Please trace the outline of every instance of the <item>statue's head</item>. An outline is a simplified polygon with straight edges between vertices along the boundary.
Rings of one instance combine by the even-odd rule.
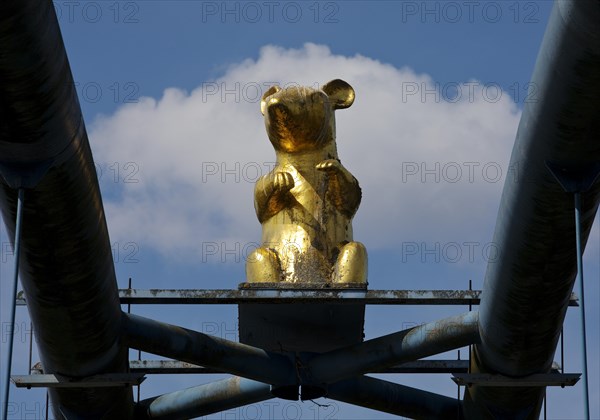
[[[261,111],[264,116],[266,129],[270,140],[276,150],[282,152],[291,153],[318,150],[335,141],[335,123],[334,110],[347,108],[351,106],[354,101],[355,93],[352,87],[345,81],[338,79],[326,83],[320,90],[309,87],[290,87],[283,89],[278,86],[273,86],[264,93],[261,102]]]

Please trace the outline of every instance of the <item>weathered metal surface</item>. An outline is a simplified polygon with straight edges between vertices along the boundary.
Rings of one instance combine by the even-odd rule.
[[[425,374],[448,373],[464,373],[468,372],[469,364],[469,360],[432,360],[428,359],[404,363],[396,366],[392,366],[388,368],[376,369],[369,373],[421,373]],[[203,374],[226,373],[222,370],[214,369],[200,366],[189,363],[172,360],[130,360],[130,372],[149,374]]]
[[[475,385],[489,387],[522,387],[573,386],[578,382],[581,376],[581,373],[568,374],[554,373],[538,374],[534,374],[519,378],[505,377],[507,376],[496,374],[475,373],[471,374],[454,374],[452,378],[457,385],[470,386]]]
[[[480,308],[481,344],[475,347],[476,370],[516,377],[547,371],[550,367],[560,334],[576,274],[575,231],[573,216],[573,197],[561,188],[546,165],[583,167],[600,163],[600,120],[597,113],[600,108],[600,9],[597,1],[575,0],[555,1],[530,84],[536,95],[536,100],[525,104],[517,134],[504,187],[493,240],[498,249],[498,258],[488,264]],[[544,388],[491,388],[474,386],[468,390],[465,406],[473,418],[513,417],[538,418],[544,393]],[[585,245],[597,211],[600,195],[600,183],[596,182],[587,193],[582,194],[582,240]]]
[[[367,283],[367,254],[364,245],[353,241],[351,221],[361,201],[361,191],[356,179],[341,163],[337,154],[334,110],[350,107],[354,101],[355,92],[349,84],[337,78],[317,88],[296,86],[283,88],[274,85],[262,95],[261,107],[268,136],[275,150],[277,163],[272,171],[257,180],[254,195],[254,205],[258,219],[262,226],[262,245],[251,253],[246,261],[247,282],[324,283]]]
[[[259,402],[273,398],[270,385],[248,379],[238,377],[234,377],[220,381],[202,385],[144,400],[139,402],[136,407],[136,419],[145,419],[176,420],[186,418],[195,418]]]
[[[429,360],[419,360],[403,363],[398,365],[385,368],[377,369],[366,373],[382,373],[399,374],[403,373],[418,374],[434,374],[457,373],[468,372],[469,364],[468,360]]]
[[[132,373],[155,374],[204,374],[227,373],[222,370],[205,367],[190,363],[173,360],[130,360],[129,365],[129,369]],[[426,359],[405,363],[387,368],[379,369],[367,373],[468,373],[469,360],[444,360]],[[40,361],[30,368],[31,375],[39,374],[43,374],[43,368]],[[550,372],[559,373],[561,368],[558,363],[554,362]]]
[[[336,400],[389,413],[413,419],[463,419],[462,402],[456,399],[382,380],[364,376],[357,378],[350,379],[333,384],[328,387],[327,397]]]
[[[136,315],[123,313],[123,341],[129,347],[158,355],[225,371],[232,374],[271,384],[287,384],[296,382],[295,370],[291,361],[288,357],[243,344],[231,341],[145,318]]]
[[[0,3],[0,206],[10,239],[14,238],[17,186],[27,187],[23,219],[20,268],[20,280],[29,303],[28,309],[33,325],[40,356],[47,372],[79,378],[97,374],[127,372],[127,350],[120,342],[121,313],[110,245],[96,173],[76,92],[53,4],[51,0],[6,0]],[[50,389],[54,417],[127,418],[133,406],[131,387],[98,389]]]
[[[370,290],[366,291],[346,290],[289,290],[246,290],[216,289],[212,290],[200,289],[120,289],[119,293],[121,304],[216,304],[265,303],[275,304],[284,303],[316,303],[349,304],[362,303],[369,305],[479,305],[481,292],[477,290]],[[26,300],[23,292],[19,292],[17,296],[17,305],[26,305]],[[578,296],[573,292],[569,301],[569,306],[578,306]]]
[[[399,332],[374,339],[349,347],[314,356],[306,362],[304,374],[316,383],[326,384],[405,362],[412,361],[466,346],[479,342],[478,319],[478,313],[474,311],[426,324]]]
[[[12,382],[19,388],[34,388],[38,387],[53,388],[89,388],[120,387],[138,385],[144,381],[145,377],[143,373],[120,373],[118,374],[101,374],[83,378],[76,378],[66,377],[56,374],[13,375],[11,378]]]
[[[209,368],[190,363],[173,360],[130,360],[129,364],[131,372],[135,372],[147,374],[203,374],[226,373],[225,371],[219,369]]]

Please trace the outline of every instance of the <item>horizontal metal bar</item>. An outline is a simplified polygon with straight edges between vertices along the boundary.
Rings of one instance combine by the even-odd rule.
[[[581,375],[580,373],[566,374],[555,373],[539,374],[535,374],[520,378],[507,377],[499,374],[493,374],[475,373],[473,374],[454,374],[452,380],[459,385],[466,386],[473,385],[495,387],[511,387],[562,386],[573,386],[578,382]]]
[[[15,386],[21,388],[35,388],[39,387],[54,388],[86,388],[109,387],[116,387],[141,384],[145,379],[144,373],[115,373],[113,374],[100,374],[84,378],[74,378],[53,374],[12,375],[11,379]]]
[[[217,374],[226,373],[225,371],[201,366],[190,363],[173,360],[131,360],[129,363],[130,372],[134,373],[153,374]],[[450,359],[448,360],[426,359],[405,363],[387,368],[375,370],[367,373],[468,373],[469,364],[469,360],[460,360]],[[31,375],[43,374],[43,369],[40,361],[31,367]],[[551,373],[560,373],[560,366],[557,362],[553,362],[551,369]]]
[[[315,290],[299,289],[278,289],[274,290],[262,289],[247,289],[241,290],[217,289],[213,290],[197,289],[119,289],[119,296],[122,304],[228,304],[251,303],[319,303],[323,302],[341,304],[353,304],[360,303],[376,305],[478,305],[480,301],[481,290],[360,290],[344,289],[340,290],[322,289]],[[26,305],[25,297],[22,291],[17,294],[16,304],[20,306]],[[573,292],[568,306],[578,306],[578,298]]]
[[[417,373],[424,374],[428,373],[432,374],[445,373],[457,373],[468,372],[469,364],[468,360],[417,360],[382,369],[374,369],[367,373],[389,373],[393,374],[398,373]]]
[[[172,360],[131,360],[129,365],[131,372],[150,374],[204,374],[227,373],[221,370],[213,369],[200,366],[189,363]],[[387,368],[377,369],[367,373],[467,373],[469,365],[468,360],[418,360]]]
[[[351,304],[362,303],[366,304],[387,305],[409,304],[418,305],[426,304],[465,305],[479,303],[480,291],[434,290],[340,290],[323,289],[311,290],[277,289],[271,290],[265,289],[223,290],[158,290],[122,289],[120,293],[122,303],[141,304],[167,304],[171,303],[184,304],[228,304],[251,303],[328,303]]]
[[[260,289],[228,290],[155,290],[123,289],[120,293],[122,303],[141,304],[165,304],[169,303],[186,304],[228,304],[251,303],[318,303],[323,302],[345,304],[354,304],[358,303],[395,305],[402,304],[435,304],[458,305],[478,304],[480,292],[476,291],[436,290],[337,290],[326,289],[310,290],[279,289],[271,290]]]

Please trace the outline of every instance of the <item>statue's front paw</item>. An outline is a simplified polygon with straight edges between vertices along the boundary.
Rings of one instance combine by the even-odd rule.
[[[321,162],[316,165],[316,169],[322,171],[328,172],[330,173],[339,171],[341,168],[341,164],[338,160],[334,159],[328,159]]]
[[[274,189],[277,191],[286,192],[290,190],[294,187],[295,183],[292,174],[285,172],[279,172],[275,174],[274,183]]]
[[[334,267],[333,280],[334,283],[367,283],[367,270],[368,260],[366,248],[361,242],[349,242],[342,246]]]
[[[281,267],[278,255],[274,250],[263,247],[261,247],[254,250],[248,257],[246,263],[246,281],[252,283],[256,283],[260,282],[273,283],[281,281]]]

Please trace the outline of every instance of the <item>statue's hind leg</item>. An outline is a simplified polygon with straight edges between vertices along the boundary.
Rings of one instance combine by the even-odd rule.
[[[246,282],[276,283],[282,281],[282,274],[281,265],[277,253],[273,250],[261,247],[253,251],[248,257],[246,263]]]
[[[367,252],[365,246],[359,242],[349,242],[341,247],[334,267],[333,278],[333,283],[367,283]]]

